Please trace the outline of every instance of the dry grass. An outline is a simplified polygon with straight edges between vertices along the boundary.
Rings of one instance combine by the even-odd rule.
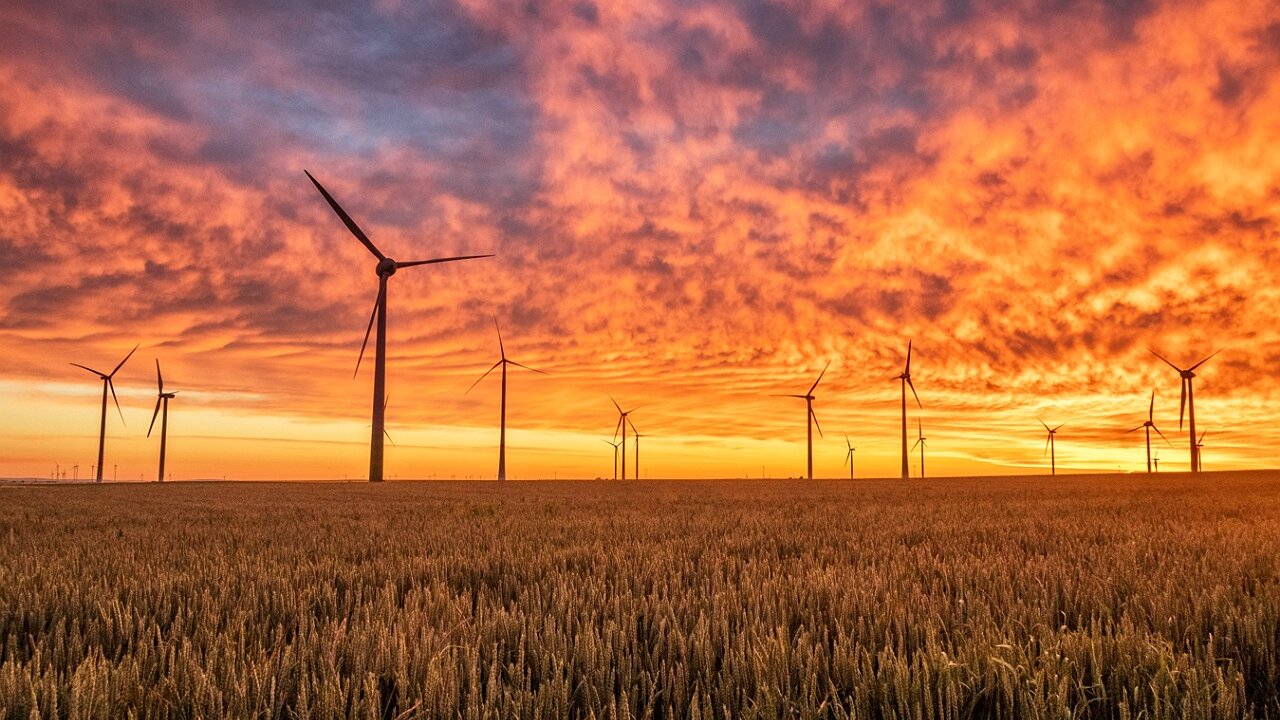
[[[327,485],[244,484],[0,488],[0,717],[576,717],[1149,718],[1280,717],[1280,484],[1275,476],[1236,474],[1193,480],[1184,476],[837,483],[575,483]]]

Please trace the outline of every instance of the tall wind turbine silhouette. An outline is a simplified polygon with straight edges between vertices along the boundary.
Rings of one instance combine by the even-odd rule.
[[[1201,434],[1195,445],[1196,451],[1197,466],[1199,470],[1203,470],[1202,463],[1202,450],[1204,437],[1207,433],[1207,429],[1201,432]]]
[[[114,376],[138,348],[136,344],[134,349],[130,351],[110,373],[104,374],[87,366],[75,363],[70,364],[88,371],[98,376],[104,382],[102,399],[99,442],[98,449],[98,460],[96,468],[96,483],[101,483],[103,479],[103,463],[105,443],[105,427],[107,411],[107,396],[109,390],[123,424],[124,420],[115,392],[113,381]]]
[[[498,336],[500,348],[500,359],[467,389],[467,393],[477,385],[491,372],[501,366],[501,399],[500,422],[500,448],[497,480],[506,481],[505,446],[505,425],[507,402],[507,366],[512,365],[545,375],[545,372],[527,366],[507,358],[499,326],[495,316],[494,321]]]
[[[854,452],[857,450],[851,444],[847,435],[846,436],[847,451],[844,464],[848,465],[850,472],[850,480],[854,480]]]
[[[1145,429],[1147,459],[1147,472],[1152,473],[1151,431],[1153,430],[1167,443],[1172,447],[1168,440],[1156,426],[1153,420],[1154,402],[1155,391],[1153,389],[1151,397],[1148,420],[1141,425],[1130,430],[1124,434],[1128,434],[1140,430]]]
[[[1181,378],[1182,394],[1180,406],[1180,416],[1179,429],[1182,430],[1184,411],[1188,410],[1189,422],[1190,468],[1192,472],[1199,472],[1199,462],[1196,442],[1193,382],[1196,369],[1221,352],[1224,348],[1219,349],[1213,353],[1187,368],[1180,368],[1158,353],[1154,349],[1148,348],[1151,353],[1177,371]]]
[[[912,447],[913,451],[916,446],[920,447],[921,463],[921,479],[925,478],[925,460],[926,438],[922,432],[922,423],[918,418],[918,438],[916,442]]]
[[[901,477],[904,481],[909,478],[909,453],[907,445],[907,424],[905,391],[910,386],[918,406],[923,409],[911,379],[910,369],[911,365],[912,341],[909,341],[906,363],[903,372],[896,378],[901,380],[902,390],[902,400],[901,404],[902,414],[901,430],[902,434],[901,451]]]
[[[807,476],[808,480],[813,480],[813,447],[812,440],[813,430],[816,424],[820,437],[824,437],[812,406],[815,397],[813,393],[830,365],[829,360],[806,394],[775,394],[776,397],[791,397],[805,400],[807,411]]]
[[[384,255],[321,184],[308,171],[304,172],[347,228],[377,259],[376,272],[379,279],[379,290],[356,366],[357,374],[375,319],[377,323],[377,332],[375,342],[375,363],[372,413],[369,482],[383,482],[383,450],[385,403],[386,320],[387,316],[387,282],[400,269],[415,266],[489,257],[493,254],[447,257],[405,262],[399,262]]]
[[[632,424],[629,418],[630,413],[634,412],[638,407],[632,409],[627,411],[623,411],[616,401],[611,396],[610,398],[619,414],[619,419],[618,424],[615,429],[614,438],[618,439],[619,429],[621,432],[621,476],[624,481],[626,478],[626,441],[627,425],[630,424],[633,431],[635,430],[634,424]]]
[[[1051,458],[1051,475],[1056,475],[1056,443],[1055,441],[1056,433],[1063,425],[1051,428],[1042,420],[1038,419],[1047,432],[1045,451],[1049,453]]]
[[[147,435],[149,438],[154,427],[157,415],[162,413],[161,424],[159,467],[158,482],[164,482],[167,436],[167,416],[168,402],[176,396],[176,391],[167,393],[164,390],[164,384],[158,359],[156,361],[158,392],[157,402],[151,423]]]
[[[613,462],[614,462],[613,469],[613,480],[618,480],[618,465],[619,443],[613,441],[605,440],[603,442],[613,447],[614,451]]]

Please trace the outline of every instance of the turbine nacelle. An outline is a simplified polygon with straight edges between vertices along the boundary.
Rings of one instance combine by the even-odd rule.
[[[376,273],[381,277],[389,277],[395,274],[398,267],[396,261],[390,258],[386,257],[380,259],[376,267]]]

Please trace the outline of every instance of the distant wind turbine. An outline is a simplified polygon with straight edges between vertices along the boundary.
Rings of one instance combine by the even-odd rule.
[[[479,258],[492,257],[493,254],[456,256],[406,262],[399,262],[384,255],[321,184],[308,171],[304,172],[347,228],[377,259],[376,272],[379,278],[379,290],[356,365],[357,373],[375,320],[377,321],[377,332],[375,342],[375,359],[369,477],[369,482],[383,482],[383,449],[386,384],[385,379],[387,300],[387,285],[389,278],[401,268]]]
[[[70,364],[88,371],[98,376],[104,382],[102,400],[99,443],[98,448],[98,461],[96,467],[96,483],[101,483],[103,479],[103,463],[105,443],[105,428],[107,409],[107,396],[109,390],[123,424],[124,420],[115,392],[113,381],[114,376],[138,348],[137,344],[134,349],[109,373],[105,374],[86,366],[75,363]]]
[[[635,429],[634,424],[632,424],[629,418],[630,413],[634,412],[638,407],[632,409],[627,411],[623,411],[616,401],[611,396],[610,398],[619,414],[619,419],[618,424],[615,429],[614,438],[617,439],[620,431],[621,433],[621,476],[624,481],[626,478],[626,447],[627,427],[629,424],[634,432]]]
[[[614,451],[613,460],[614,463],[613,468],[613,478],[616,482],[618,478],[618,465],[619,443],[607,440],[604,440],[605,443],[613,447]]]
[[[1155,391],[1153,389],[1149,409],[1149,415],[1148,420],[1141,425],[1133,429],[1125,432],[1128,434],[1140,430],[1145,429],[1147,460],[1147,472],[1152,473],[1151,431],[1153,430],[1168,444],[1172,447],[1168,440],[1156,426],[1153,420],[1154,402]]]
[[[1183,429],[1183,412],[1188,410],[1189,422],[1190,465],[1191,472],[1199,472],[1198,452],[1196,443],[1193,380],[1196,376],[1194,371],[1210,359],[1222,352],[1221,348],[1198,362],[1185,369],[1180,368],[1158,353],[1154,349],[1148,348],[1151,353],[1177,371],[1181,378],[1182,391],[1181,396],[1179,430]]]
[[[904,371],[896,378],[901,380],[902,390],[902,418],[901,429],[902,433],[901,476],[903,480],[909,479],[909,453],[907,445],[907,424],[905,391],[910,386],[918,406],[923,409],[911,379],[910,369],[911,365],[912,341],[909,341],[908,350]]]
[[[1157,448],[1154,458],[1155,471],[1158,475],[1159,469],[1159,448]]]
[[[830,365],[830,360],[826,365],[807,393],[802,395],[796,394],[782,394],[773,396],[780,397],[788,397],[806,400],[807,414],[807,476],[809,480],[813,480],[813,451],[812,436],[814,427],[817,426],[820,437],[822,437],[822,432],[813,409],[812,404],[815,397],[813,393]]]
[[[1204,437],[1207,433],[1207,429],[1202,431],[1201,435],[1195,446],[1196,452],[1197,466],[1199,470],[1203,471],[1202,456],[1202,450]]]
[[[647,435],[643,435],[636,431],[633,436],[634,441],[634,463],[635,467],[634,472],[634,476],[636,480],[640,480],[640,438],[649,436]],[[636,429],[632,426],[634,431]]]
[[[920,474],[921,479],[925,479],[925,460],[926,438],[922,432],[922,423],[918,418],[918,438],[912,449],[914,450],[916,446],[919,446],[921,458],[921,476]]]
[[[506,431],[507,383],[507,366],[512,365],[545,375],[543,371],[532,368],[507,358],[496,316],[494,320],[500,347],[500,359],[467,389],[467,393],[477,385],[491,372],[501,366],[501,399],[500,422],[500,448],[497,480],[502,481],[506,480],[505,452],[506,448],[505,437]]]
[[[147,437],[151,435],[158,414],[162,414],[161,423],[159,469],[157,482],[163,482],[165,469],[167,437],[167,418],[168,402],[176,396],[176,391],[167,393],[164,390],[164,385],[159,362],[157,358],[156,363],[157,372],[158,396],[152,420],[148,430]]]
[[[1051,428],[1038,418],[1038,419],[1047,432],[1045,451],[1051,456],[1051,475],[1056,475],[1056,443],[1055,441],[1056,433],[1063,425]]]
[[[854,480],[854,454],[856,450],[851,444],[847,435],[846,436],[847,451],[844,464],[848,465],[850,472],[850,479]]]

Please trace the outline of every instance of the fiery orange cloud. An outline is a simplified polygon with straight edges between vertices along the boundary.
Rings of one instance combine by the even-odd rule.
[[[365,9],[281,5],[8,3],[0,12],[0,335],[7,351],[0,357],[0,475],[47,476],[53,466],[93,461],[100,385],[68,363],[112,365],[136,342],[144,347],[118,380],[128,426],[112,421],[108,451],[126,479],[153,473],[155,443],[143,437],[154,397],[152,358],[160,358],[175,389],[169,464],[177,477],[358,478],[365,470],[370,380],[350,375],[377,288],[372,264],[301,174],[315,172],[388,253],[400,258],[494,251],[496,259],[407,271],[391,281],[388,474],[400,477],[492,476],[496,459],[497,388],[465,389],[497,357],[491,317],[501,320],[512,357],[550,373],[511,377],[510,466],[513,476],[609,476],[613,397],[640,410],[645,472],[655,477],[798,476],[804,469],[804,404],[769,394],[802,392],[831,360],[815,406],[825,434],[815,447],[817,474],[841,477],[845,433],[854,441],[861,475],[898,472],[898,372],[910,337],[933,473],[1001,473],[1043,468],[1041,419],[1058,425],[1059,468],[1140,470],[1146,460],[1136,433],[1153,389],[1167,469],[1186,469],[1186,436],[1177,432],[1178,377],[1147,352],[1149,346],[1187,363],[1227,345],[1197,378],[1197,422],[1207,430],[1206,469],[1275,464],[1280,260],[1276,252],[1280,156],[1270,148],[1280,126],[1280,24],[1269,2],[991,4],[958,0],[900,8],[863,3],[504,3],[469,0],[427,8],[392,2]]]

